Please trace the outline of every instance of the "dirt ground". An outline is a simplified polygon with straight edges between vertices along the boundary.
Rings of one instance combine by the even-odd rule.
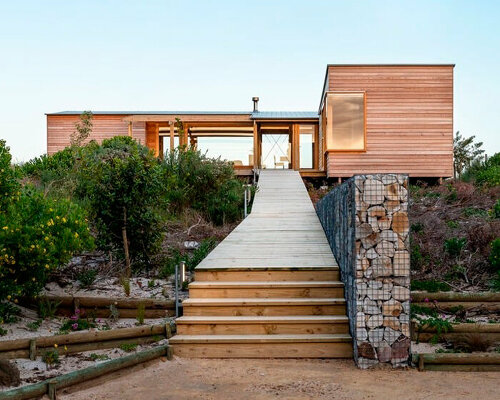
[[[212,400],[219,399],[250,400],[283,399],[291,400],[304,399],[347,399],[351,400],[364,399],[477,399],[486,400],[500,398],[499,389],[500,373],[494,372],[475,373],[455,372],[419,372],[415,370],[378,370],[362,371],[355,368],[352,361],[344,360],[228,360],[182,359],[177,358],[172,361],[155,361],[145,366],[137,366],[131,371],[101,378],[101,381],[84,384],[88,387],[73,387],[70,392],[60,393],[59,400],[136,400],[140,399],[157,400],[195,399]]]

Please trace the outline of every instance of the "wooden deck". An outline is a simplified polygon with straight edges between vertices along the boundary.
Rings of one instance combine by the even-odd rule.
[[[343,283],[339,281],[339,271],[323,230],[299,173],[291,170],[263,170],[260,175],[258,189],[250,215],[197,266],[195,274],[196,281],[189,285],[190,298],[183,302],[184,316],[177,319],[177,335],[170,339],[175,354],[185,357],[219,358],[306,357],[352,357],[352,347],[346,314]]]
[[[247,218],[198,265],[197,270],[234,267],[270,267],[274,266],[289,267],[328,267],[337,266],[321,225],[299,173],[291,170],[263,170],[260,175],[257,191],[252,210]]]

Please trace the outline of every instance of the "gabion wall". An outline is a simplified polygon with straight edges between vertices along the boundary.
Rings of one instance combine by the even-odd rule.
[[[357,175],[333,190],[317,204],[317,211],[340,269],[345,288],[348,313],[353,340],[355,361],[360,368],[367,368],[380,362],[390,363],[394,366],[407,366],[409,361],[410,343],[409,314],[410,284],[409,226],[408,217],[408,176],[399,174],[381,174],[377,175]]]
[[[350,179],[330,192],[316,204],[316,210],[329,242],[331,248],[339,266],[341,278],[345,287],[346,306],[349,319],[350,332],[356,332],[356,304],[357,300],[356,289],[356,271],[354,266],[356,262],[355,243],[355,221],[356,215],[355,192],[354,180]],[[357,359],[357,347],[354,341],[354,358]]]

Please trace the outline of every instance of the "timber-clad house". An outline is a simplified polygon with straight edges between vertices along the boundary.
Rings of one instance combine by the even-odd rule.
[[[99,141],[117,135],[128,135],[151,148],[158,156],[176,145],[194,145],[202,150],[210,146],[210,155],[216,155],[219,147],[222,158],[231,159],[238,174],[251,174],[254,168],[287,168],[300,171],[302,176],[317,177],[349,177],[355,174],[386,173],[406,173],[413,177],[448,177],[453,175],[453,65],[342,65],[332,64],[327,66],[318,110],[313,112],[271,112],[258,110],[258,98],[254,98],[253,112],[183,112],[161,111],[119,112],[94,111],[92,139]],[[70,137],[82,111],[65,111],[47,114],[47,153],[52,154],[70,145]],[[183,122],[183,134],[179,134],[175,123],[177,117]]]

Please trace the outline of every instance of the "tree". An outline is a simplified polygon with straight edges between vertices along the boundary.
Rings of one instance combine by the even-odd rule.
[[[88,204],[97,234],[97,246],[103,250],[115,251],[125,262],[125,274],[129,278],[132,266],[141,267],[150,267],[151,256],[157,254],[163,234],[163,226],[158,212],[162,202],[163,186],[161,175],[160,162],[148,148],[137,143],[131,137],[116,137],[102,141],[102,145],[92,144],[85,147],[79,167],[79,175],[76,196]]]
[[[464,171],[471,166],[472,163],[479,160],[484,152],[482,148],[483,142],[474,143],[475,135],[465,139],[458,130],[454,139],[454,147],[453,151],[454,159],[454,176],[456,180],[458,174],[458,177],[460,179]]]
[[[91,111],[84,111],[80,116],[80,120],[75,123],[75,130],[71,136],[71,144],[74,145],[81,146],[84,141],[91,135],[93,126],[93,115]]]

